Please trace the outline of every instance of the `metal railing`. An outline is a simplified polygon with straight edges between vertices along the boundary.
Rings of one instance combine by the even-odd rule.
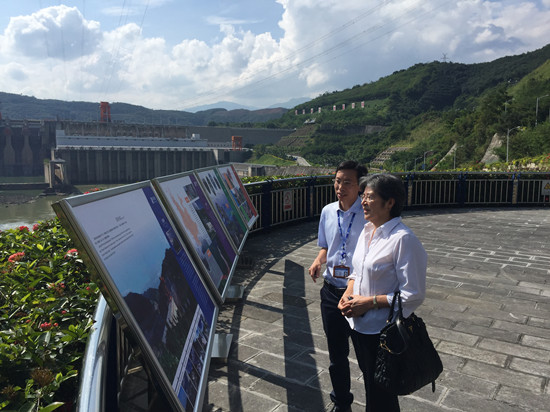
[[[550,173],[532,173],[528,174],[510,173],[437,173],[398,174],[403,180],[407,194],[405,209],[433,207],[515,206],[537,206],[550,205],[549,195],[544,192],[550,192]],[[327,204],[336,200],[331,176],[310,176],[247,184],[246,186],[252,201],[259,213],[260,217],[253,228],[252,232],[298,220],[319,216],[323,207]]]
[[[108,405],[112,406],[116,404],[116,397],[118,390],[118,386],[115,381],[115,387],[113,388],[108,386],[108,376],[112,371],[112,363],[109,358],[119,354],[119,350],[113,355],[113,336],[112,329],[115,324],[112,312],[104,299],[101,295],[98,301],[94,317],[95,323],[92,331],[89,336],[83,359],[83,364],[80,379],[80,388],[77,401],[76,412],[99,411],[105,411],[109,410]],[[121,376],[117,372],[115,376]]]
[[[403,180],[407,195],[406,209],[436,207],[512,206],[550,206],[550,173],[516,174],[512,173],[421,173],[419,174],[398,174]],[[77,412],[101,412],[112,409],[117,397],[112,391],[120,392],[122,383],[128,371],[128,362],[133,356],[132,347],[126,339],[123,332],[112,319],[114,315],[101,297],[95,313],[96,325],[88,340],[81,378],[81,387],[77,408]],[[311,176],[252,183],[245,185],[259,216],[251,232],[265,230],[271,227],[318,216],[325,205],[336,200],[332,181],[333,176]]]

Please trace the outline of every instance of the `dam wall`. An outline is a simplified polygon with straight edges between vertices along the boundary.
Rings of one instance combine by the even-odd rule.
[[[243,148],[259,144],[272,144],[294,131],[289,129],[270,129],[144,124],[133,124],[102,122],[85,122],[50,120],[21,120],[1,119],[0,124],[0,177],[41,176],[45,171],[44,165],[53,160],[64,167],[63,180],[64,184],[130,183],[218,164],[245,161],[245,151],[232,149],[232,136],[241,136]],[[143,140],[143,144],[121,145],[128,139]],[[94,140],[113,141],[100,147],[89,142]],[[175,144],[187,139],[187,144]],[[159,139],[153,145],[151,139]]]

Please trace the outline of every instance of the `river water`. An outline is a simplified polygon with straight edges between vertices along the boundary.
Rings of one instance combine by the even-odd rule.
[[[32,200],[24,203],[16,204],[0,204],[0,230],[12,229],[23,225],[31,228],[36,223],[56,217],[55,213],[51,207],[52,203],[56,202],[68,196],[55,195],[49,196],[38,196],[43,192],[40,190],[11,190],[9,191],[0,192],[0,196],[3,194],[9,195],[10,197],[17,196],[32,198]],[[91,186],[76,186],[80,191],[84,192],[98,186],[89,185]],[[106,188],[103,184],[100,188]],[[118,185],[112,185],[109,187],[114,187]]]
[[[38,197],[42,191],[40,190],[32,191],[27,190],[23,191],[9,191],[10,195],[35,196],[37,197],[29,202],[18,204],[0,204],[0,230],[5,230],[14,228],[23,225],[30,227],[39,221],[43,221],[55,217],[51,204],[61,199],[63,196],[50,196]]]

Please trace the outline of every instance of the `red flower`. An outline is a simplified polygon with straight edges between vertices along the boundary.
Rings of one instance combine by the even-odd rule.
[[[25,253],[23,252],[17,252],[8,257],[8,261],[12,263],[19,261],[25,256]]]
[[[40,226],[38,225],[40,224],[34,224],[33,227],[33,231],[34,231],[38,230]]]
[[[65,258],[77,257],[78,255],[78,250],[74,248],[69,250],[68,250],[66,254],[65,253]]]
[[[27,226],[26,226],[19,226],[19,231],[27,231],[28,233],[29,229]]]
[[[44,322],[42,323],[41,323],[39,327],[44,330],[47,330],[51,328],[52,326],[53,325],[49,322]]]

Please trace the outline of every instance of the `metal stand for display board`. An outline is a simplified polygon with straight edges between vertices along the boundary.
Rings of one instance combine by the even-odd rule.
[[[244,287],[240,285],[231,285],[227,287],[225,298],[225,301],[236,301],[242,299],[244,294]]]
[[[226,360],[228,356],[230,348],[232,342],[233,334],[219,333],[221,334],[215,334],[213,340],[212,353],[211,357],[214,358]]]

